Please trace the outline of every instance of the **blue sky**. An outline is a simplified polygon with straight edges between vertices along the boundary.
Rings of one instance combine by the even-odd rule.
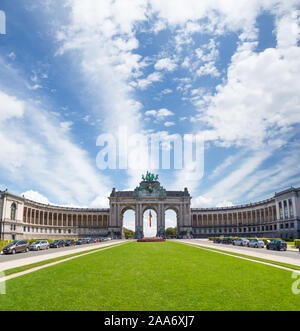
[[[187,186],[193,197],[193,207],[223,206],[252,202],[271,197],[276,191],[300,184],[299,128],[300,116],[300,52],[299,43],[300,1],[254,0],[250,1],[146,0],[67,0],[52,1],[30,0],[1,0],[0,7],[6,14],[6,35],[0,35],[0,187],[39,201],[72,206],[107,207],[111,189],[134,189],[147,169],[133,170],[100,170],[95,161],[100,148],[96,146],[97,137],[104,133],[115,134],[119,126],[126,125],[130,134],[160,133],[166,136],[202,133],[205,138],[205,165],[203,178],[191,175],[188,169],[176,170],[157,170],[162,185],[168,189],[182,190]]]

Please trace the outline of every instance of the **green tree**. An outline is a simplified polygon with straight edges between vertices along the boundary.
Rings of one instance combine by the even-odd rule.
[[[166,229],[166,236],[170,238],[176,238],[177,234],[177,228],[170,228],[172,227]]]
[[[126,228],[123,228],[123,231],[126,239],[134,238],[135,236],[135,232]]]

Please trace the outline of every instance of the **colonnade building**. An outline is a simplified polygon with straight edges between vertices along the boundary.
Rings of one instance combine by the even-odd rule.
[[[273,198],[259,202],[239,206],[223,208],[197,209],[192,209],[193,236],[200,238],[211,237],[223,235],[227,236],[250,237],[280,238],[285,239],[295,239],[300,238],[300,188],[292,188],[276,193]]]
[[[165,214],[167,210],[174,210],[177,216],[177,232],[179,238],[203,238],[219,236],[258,237],[291,239],[300,238],[300,188],[292,187],[284,191],[276,193],[272,198],[264,201],[238,206],[222,208],[191,208],[191,197],[187,188],[182,191],[168,191],[162,187],[158,181],[150,180],[143,180],[135,190],[126,192],[118,192],[114,188],[109,198],[110,208],[103,209],[70,208],[41,204],[13,194],[7,191],[0,191],[0,240],[43,239],[55,239],[110,236],[121,239],[122,235],[124,213],[128,210],[133,210],[135,214],[136,238],[143,238],[143,213],[149,209],[154,210],[157,215],[157,236],[165,237]]]

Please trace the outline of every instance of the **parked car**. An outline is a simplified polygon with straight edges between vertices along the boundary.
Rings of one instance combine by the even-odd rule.
[[[65,241],[65,246],[74,246],[76,244],[74,240],[70,239]]]
[[[48,241],[39,241],[32,243],[29,248],[32,251],[46,250],[49,249],[50,246]]]
[[[22,252],[28,252],[29,250],[29,245],[28,241],[13,241],[13,242],[6,246],[3,250],[3,254],[14,254]]]
[[[87,244],[91,244],[93,242],[91,238],[85,238],[85,243]]]
[[[222,244],[226,244],[229,245],[233,243],[234,241],[234,239],[232,238],[224,238],[223,237]]]
[[[233,245],[238,246],[248,246],[249,241],[248,239],[240,238],[238,239],[233,242]]]
[[[65,247],[65,242],[62,240],[56,240],[50,244],[50,248],[56,248]]]
[[[222,244],[223,238],[215,238],[214,241],[214,243],[220,244],[221,242]]]
[[[282,250],[286,251],[287,249],[287,243],[285,241],[279,240],[275,240],[271,241],[271,242],[267,244],[266,248],[269,250],[276,250],[280,251]]]
[[[259,248],[264,248],[265,246],[264,241],[262,240],[256,239],[252,239],[254,240],[250,240],[248,244],[248,247]]]
[[[76,245],[82,245],[86,243],[85,241],[86,240],[81,238],[76,241]]]

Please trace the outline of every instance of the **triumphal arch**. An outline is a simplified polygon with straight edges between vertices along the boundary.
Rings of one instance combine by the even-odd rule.
[[[157,237],[165,237],[165,212],[168,210],[174,210],[177,216],[177,223],[178,233],[184,232],[188,235],[192,232],[191,215],[191,197],[186,187],[183,191],[167,191],[160,183],[157,176],[147,172],[147,175],[142,177],[142,181],[138,187],[132,191],[118,191],[114,188],[109,198],[110,202],[110,229],[116,233],[122,233],[124,213],[129,210],[133,210],[135,213],[135,234],[136,238],[143,238],[143,216],[145,211],[150,209],[155,211],[157,215]]]

